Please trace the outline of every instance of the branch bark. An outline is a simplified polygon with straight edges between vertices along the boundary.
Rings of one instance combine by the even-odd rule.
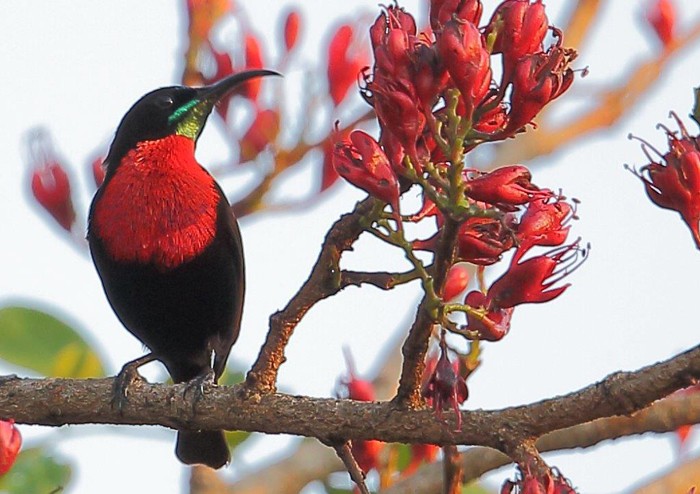
[[[204,396],[193,406],[190,394],[183,396],[187,384],[168,386],[160,384],[136,383],[130,390],[129,402],[121,413],[111,408],[113,379],[33,379],[10,376],[0,379],[0,419],[12,418],[19,423],[55,426],[90,423],[143,425],[159,425],[175,429],[238,430],[314,437],[326,443],[342,441],[375,439],[387,442],[480,445],[503,450],[514,436],[536,438],[546,433],[604,417],[632,414],[678,389],[692,385],[700,379],[700,345],[670,359],[633,372],[617,372],[597,383],[567,395],[530,404],[493,411],[462,411],[462,430],[456,431],[455,415],[449,413],[442,422],[437,420],[432,411],[398,408],[390,402],[371,402],[294,396],[278,393],[264,395],[254,400],[246,399],[241,386],[227,387],[209,386],[204,389]]]

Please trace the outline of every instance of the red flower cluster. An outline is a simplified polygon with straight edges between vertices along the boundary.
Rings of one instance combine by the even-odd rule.
[[[572,486],[569,481],[555,470],[551,473],[549,473],[542,477],[534,476],[528,472],[515,481],[506,481],[501,489],[500,494],[576,494],[576,490]]]
[[[29,141],[29,150],[31,173],[31,190],[36,200],[57,222],[63,229],[70,231],[75,222],[76,216],[73,204],[69,177],[56,155],[51,144],[48,134],[42,129],[31,134]]]
[[[13,420],[0,420],[0,477],[7,473],[13,465],[20,450],[22,440],[19,431],[15,425]]]
[[[662,154],[646,142],[642,141],[642,148],[650,162],[638,171],[632,170],[643,182],[648,196],[658,206],[667,209],[677,211],[688,226],[698,249],[700,249],[700,141],[699,137],[690,136],[687,130],[677,116],[673,114],[680,129],[680,136],[666,128],[669,148],[668,153]],[[657,163],[648,150],[654,151],[661,158]]]

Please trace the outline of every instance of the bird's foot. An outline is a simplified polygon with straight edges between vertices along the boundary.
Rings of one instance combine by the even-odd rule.
[[[128,402],[128,395],[129,387],[136,382],[144,382],[143,378],[138,372],[138,368],[156,359],[152,354],[148,354],[140,358],[126,363],[115,377],[113,388],[113,395],[111,403],[112,407],[121,413]]]
[[[192,393],[192,413],[194,414],[198,403],[204,396],[205,387],[209,386],[216,385],[215,373],[213,369],[209,368],[206,371],[187,382],[183,394],[183,398],[186,399],[188,394]]]

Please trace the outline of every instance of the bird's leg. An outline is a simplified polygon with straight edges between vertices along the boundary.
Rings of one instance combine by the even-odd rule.
[[[215,371],[209,366],[205,371],[195,377],[186,383],[186,386],[183,392],[183,398],[187,399],[187,394],[191,392],[193,393],[192,407],[192,411],[194,414],[197,403],[204,397],[204,390],[207,385],[216,385]]]
[[[127,404],[128,387],[135,382],[143,379],[136,369],[157,359],[153,353],[149,353],[139,358],[125,364],[115,378],[113,389],[112,407],[121,412]]]

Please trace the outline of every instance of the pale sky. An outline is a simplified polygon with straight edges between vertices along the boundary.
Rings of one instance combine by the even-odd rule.
[[[557,155],[534,170],[534,182],[582,200],[573,234],[592,244],[591,259],[568,280],[573,285],[561,298],[544,305],[517,308],[509,335],[498,344],[486,345],[483,365],[470,381],[468,408],[495,408],[522,404],[579,389],[616,370],[634,370],[698,344],[695,316],[700,259],[685,225],[676,214],[651,205],[638,181],[622,168],[623,163],[646,164],[638,143],[625,139],[629,131],[663,148],[665,141],[657,121],[674,128],[667,111],[677,111],[693,134],[698,129],[686,116],[692,106],[692,87],[698,85],[697,62],[700,52],[696,46],[674,61],[646,99],[618,126]],[[31,302],[57,311],[80,328],[99,349],[112,373],[143,352],[140,343],[123,329],[109,307],[88,256],[58,235],[30,198],[22,143],[27,129],[44,124],[52,133],[57,149],[74,171],[80,213],[89,205],[88,160],[108,144],[122,115],[145,91],[179,82],[184,27],[174,1],[99,2],[56,0],[18,2],[2,1],[0,58],[4,118],[0,149],[4,149],[4,162],[0,169],[0,194],[6,205],[0,212],[4,232],[0,255],[0,302]],[[372,288],[351,289],[311,310],[293,337],[279,378],[283,391],[329,397],[343,371],[342,345],[352,349],[359,372],[371,376],[382,350],[406,328],[417,299],[417,286],[411,285],[387,294]],[[308,274],[326,229],[365,194],[344,184],[303,214],[284,213],[243,220],[241,225],[247,258],[248,292],[242,333],[229,362],[246,369],[254,360],[265,335],[268,315],[283,307]],[[174,432],[156,428],[77,426],[59,429],[20,426],[28,446],[48,439],[74,467],[74,477],[65,493],[181,492],[188,473],[174,458]],[[646,436],[641,440],[623,440],[586,452],[546,456],[585,493],[618,492],[673,463],[676,443],[671,436]],[[590,67],[590,77],[577,81],[565,99],[573,101],[594,92],[656,49],[651,34],[640,27],[641,1],[618,2],[604,10],[604,20],[576,64]],[[310,67],[320,58],[326,30],[336,17],[362,12],[371,20],[378,12],[375,1],[323,2],[318,0],[305,3],[303,47],[298,56]],[[280,455],[279,448],[293,439],[259,438],[237,451],[226,475],[240,475]],[[346,266],[373,268],[396,265],[401,255],[365,239],[346,260]],[[247,7],[253,27],[264,37],[271,39],[278,28],[282,1],[238,2]],[[219,131],[211,124],[199,144],[198,158],[204,165],[222,158]],[[687,0],[680,4],[685,25],[700,16],[700,4]],[[511,466],[487,477],[490,486],[500,485],[513,472]],[[547,1],[551,20],[564,2]],[[145,371],[153,379],[163,375],[155,365]],[[401,3],[414,14],[416,1]],[[19,371],[1,366],[0,374]],[[224,187],[230,191],[236,184],[225,180]],[[486,2],[488,16],[495,2]],[[690,443],[697,453],[697,437]]]

